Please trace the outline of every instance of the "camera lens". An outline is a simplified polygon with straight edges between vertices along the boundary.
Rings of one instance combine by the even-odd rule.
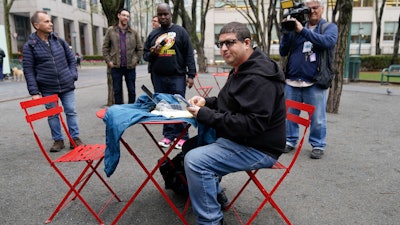
[[[290,20],[288,21],[282,22],[282,32],[290,32],[294,30],[296,26],[296,25],[295,21]]]

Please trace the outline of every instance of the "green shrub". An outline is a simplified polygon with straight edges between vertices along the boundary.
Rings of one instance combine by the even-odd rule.
[[[385,68],[389,67],[392,57],[392,55],[379,55],[375,56],[362,56],[360,57],[361,61],[360,70],[363,71],[380,71],[384,68]],[[281,56],[277,55],[270,55],[271,59],[272,59],[279,62]],[[396,63],[396,64],[400,64],[400,58],[399,58]]]
[[[384,68],[385,68],[389,67],[392,57],[392,55],[378,55],[376,56],[361,56],[361,71],[380,71]],[[400,60],[397,60],[396,64],[400,64]]]
[[[84,55],[83,58],[83,60],[96,60],[103,61],[104,59],[105,58],[101,55]]]

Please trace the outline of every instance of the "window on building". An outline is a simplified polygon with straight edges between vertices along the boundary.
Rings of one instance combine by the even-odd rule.
[[[273,44],[279,44],[279,38],[277,34],[277,28],[274,26],[271,31],[271,38],[270,42],[271,46]]]
[[[69,4],[67,5],[72,5],[72,0],[62,0],[62,3]]]
[[[220,31],[224,25],[225,24],[214,24],[214,42],[215,44],[218,40],[218,38]]]
[[[215,8],[221,8],[225,6],[225,1],[223,0],[215,0],[214,3]]]
[[[71,29],[73,25],[73,21],[65,19],[63,20],[64,32],[64,36],[65,36],[64,38],[67,43],[71,46],[72,46],[72,29]]]
[[[240,8],[246,7],[246,0],[215,0],[214,4],[216,8],[222,8],[224,7],[231,8],[242,7]]]
[[[246,4],[245,5],[245,0],[237,0],[235,1],[234,1],[237,6],[245,6]]]
[[[77,0],[77,7],[81,9],[86,10],[86,0]]]
[[[357,7],[372,7],[374,2],[374,0],[354,0],[354,5],[352,6]]]
[[[351,26],[351,43],[371,43],[372,25],[372,23],[352,23]]]
[[[328,0],[327,3],[326,7],[327,5],[328,7],[329,8],[334,8],[336,4],[336,0]]]
[[[17,41],[17,49],[22,52],[23,46],[26,41],[28,41],[28,40],[30,33],[30,26],[29,17],[14,15],[15,27],[15,33],[13,36]]]
[[[398,22],[385,22],[384,26],[384,30],[383,39],[385,41],[392,41],[394,40],[398,25]]]
[[[375,0],[363,0],[363,7],[373,7],[374,1]]]
[[[386,2],[386,6],[391,7],[395,7],[400,6],[400,0],[387,0]]]

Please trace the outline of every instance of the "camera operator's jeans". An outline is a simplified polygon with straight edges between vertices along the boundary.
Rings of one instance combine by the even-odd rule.
[[[309,139],[309,143],[310,143],[313,149],[325,150],[326,144],[326,138],[327,122],[326,113],[327,97],[328,89],[319,88],[316,84],[309,87],[294,87],[287,85],[285,87],[285,93],[286,99],[290,99],[296,101],[301,102],[315,106],[315,110],[311,120]],[[299,138],[299,128],[298,124],[288,121],[286,123],[286,144],[295,147]],[[299,114],[299,110],[290,109],[291,113]]]
[[[75,97],[74,90],[71,91],[63,93],[58,93],[59,98],[61,101],[64,111],[66,118],[68,129],[73,139],[79,137],[79,133],[78,120],[75,104]],[[60,121],[58,116],[52,116],[48,118],[48,122],[51,130],[52,138],[54,140],[64,140],[63,135],[61,131],[61,126]],[[46,104],[46,109],[55,107],[54,104]],[[43,97],[48,96],[53,94],[43,94]]]
[[[222,189],[219,185],[219,178],[230,173],[241,171],[253,170],[261,168],[267,168],[271,167],[276,163],[275,159],[264,153],[253,148],[241,145],[224,138],[218,138],[215,143],[203,146],[193,149],[186,154],[184,161],[185,171],[188,183],[189,193],[194,212],[197,217],[197,223],[200,225],[217,225],[223,217],[220,205],[217,200],[217,192]]]

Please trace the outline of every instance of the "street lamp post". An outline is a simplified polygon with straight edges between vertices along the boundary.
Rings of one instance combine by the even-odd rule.
[[[73,39],[73,50],[76,54],[77,50],[76,43],[77,34],[74,30],[71,35],[72,35]]]

